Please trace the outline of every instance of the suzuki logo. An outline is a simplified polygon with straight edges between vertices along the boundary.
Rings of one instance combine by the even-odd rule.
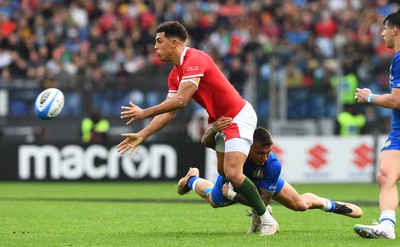
[[[372,163],[372,149],[368,146],[364,144],[363,144],[358,147],[354,149],[354,157],[353,161],[356,166],[362,169],[363,169],[368,166]]]
[[[326,165],[327,162],[325,157],[327,153],[327,149],[322,146],[322,145],[317,144],[317,145],[310,149],[308,153],[309,153],[311,157],[310,156],[309,165],[312,167],[317,170],[321,168]]]

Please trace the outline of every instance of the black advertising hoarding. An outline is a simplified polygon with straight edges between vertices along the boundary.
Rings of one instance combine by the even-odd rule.
[[[117,151],[115,143],[88,145],[66,143],[48,144],[39,144],[0,143],[0,181],[85,181],[94,180],[98,181],[139,180],[176,180],[185,175],[189,167],[194,165],[204,171],[204,165],[206,152],[205,148],[198,143],[146,143],[138,146],[133,155],[129,156],[128,154],[121,155]]]

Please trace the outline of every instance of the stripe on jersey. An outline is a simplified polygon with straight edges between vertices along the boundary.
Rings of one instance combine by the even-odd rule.
[[[182,80],[185,79],[199,77],[204,77],[204,74],[193,74],[195,75],[184,76],[183,75]]]
[[[168,95],[167,93],[167,98],[173,97],[178,91],[179,90],[169,90]]]
[[[236,123],[232,123],[227,129],[223,130],[224,131],[222,132],[226,134],[225,138],[225,142],[231,139],[236,138],[241,138],[238,126]]]
[[[191,79],[183,79],[180,83],[190,82],[194,84],[194,86],[195,84],[198,89],[198,83],[195,81]]]

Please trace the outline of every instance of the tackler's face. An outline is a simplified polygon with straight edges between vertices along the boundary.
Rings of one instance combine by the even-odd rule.
[[[265,163],[269,156],[272,150],[272,145],[263,146],[263,145],[257,143],[253,143],[251,147],[250,148],[249,155],[249,159],[254,163],[258,165],[262,165]]]
[[[398,35],[399,33],[399,29],[395,26],[391,27],[390,28],[386,22],[385,25],[384,24],[383,29],[381,35],[384,40],[385,43],[387,48],[394,48],[394,36]]]

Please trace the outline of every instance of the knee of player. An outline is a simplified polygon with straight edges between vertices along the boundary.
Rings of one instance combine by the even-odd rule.
[[[396,177],[396,179],[391,179],[391,178],[387,173],[380,171],[379,171],[377,175],[377,181],[379,186],[382,187],[387,187],[396,186],[397,182],[398,182]]]
[[[292,205],[291,209],[294,211],[306,211],[308,208],[307,204],[302,201],[297,201]]]
[[[307,210],[309,208],[304,204],[300,204],[299,206],[298,204],[295,210],[296,211],[298,211],[303,212]]]
[[[244,176],[241,172],[231,171],[225,171],[225,177],[234,185],[238,184],[243,181],[242,177]]]

